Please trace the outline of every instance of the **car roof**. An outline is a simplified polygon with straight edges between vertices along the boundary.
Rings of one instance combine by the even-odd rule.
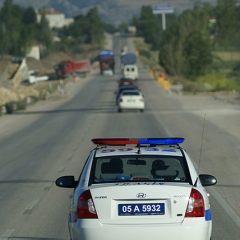
[[[121,148],[114,146],[107,146],[109,147],[104,147],[96,148],[95,157],[115,156],[131,155],[135,155],[139,152],[139,148],[137,147],[131,146],[133,147],[127,146],[129,147],[121,147]],[[168,146],[169,147],[163,146],[159,146],[155,147],[141,147],[140,151],[140,155],[155,155],[174,156],[183,156],[181,151],[178,149]]]

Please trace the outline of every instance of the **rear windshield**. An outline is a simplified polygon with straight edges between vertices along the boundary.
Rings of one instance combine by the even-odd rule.
[[[130,90],[136,90],[136,87],[133,86],[131,87],[132,86],[128,87],[126,85],[126,88],[120,88],[119,90],[119,94],[123,92],[123,91]]]
[[[129,72],[134,72],[135,70],[135,68],[126,68],[126,71]]]
[[[139,92],[125,92],[125,91],[121,94],[124,96],[139,96],[140,95]]]
[[[67,66],[63,64],[59,65],[58,64],[58,69],[62,70],[63,69],[67,68]]]
[[[137,181],[146,181],[177,182],[190,182],[190,178],[189,171],[187,167],[186,162],[184,157],[168,156],[150,156],[114,156],[95,158],[93,163],[90,182],[93,183],[114,182]]]

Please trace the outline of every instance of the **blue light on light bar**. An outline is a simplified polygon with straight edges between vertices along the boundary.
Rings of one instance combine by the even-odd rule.
[[[184,138],[148,138],[146,139],[139,139],[139,144],[143,144],[160,145],[173,145],[180,144],[184,142]]]

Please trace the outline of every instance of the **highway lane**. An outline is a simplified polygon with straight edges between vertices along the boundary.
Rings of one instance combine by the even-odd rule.
[[[211,202],[213,214],[213,239],[237,239],[240,234],[239,225],[237,224],[239,213],[239,166],[239,130],[236,119],[239,119],[239,107],[216,100],[210,96],[185,97],[167,93],[163,91],[158,83],[151,79],[147,72],[140,68],[139,86],[143,91],[146,98],[146,111],[142,113],[133,111],[118,113],[115,104],[115,97],[114,92],[117,86],[116,80],[120,77],[119,61],[115,77],[102,77],[96,72],[89,77],[74,85],[68,93],[73,96],[61,101],[44,104],[38,104],[15,116],[7,116],[0,120],[0,135],[0,150],[1,154],[0,163],[0,240],[13,239],[69,239],[67,224],[67,219],[70,190],[57,188],[53,182],[59,175],[72,175],[78,177],[85,160],[93,146],[90,140],[96,137],[151,137],[180,136],[186,138],[184,145],[191,157],[192,155],[197,168],[200,159],[200,171],[215,175],[218,179],[218,185],[208,189],[211,195]],[[115,37],[113,48],[117,54],[123,44],[127,44],[130,50],[134,48],[130,39]]]

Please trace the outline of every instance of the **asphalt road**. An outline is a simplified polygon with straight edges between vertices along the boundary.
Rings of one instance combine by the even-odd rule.
[[[192,158],[199,172],[211,174],[217,177],[218,185],[206,188],[210,194],[211,205],[213,216],[213,233],[212,240],[234,240],[240,237],[240,207],[239,203],[240,195],[239,187],[240,177],[240,137],[239,119],[240,115],[240,105],[220,100],[212,96],[183,96],[164,92],[159,84],[151,78],[147,72],[140,66],[140,77],[138,83],[144,94],[146,101],[146,108],[144,113],[133,111],[118,113],[115,103],[116,80],[120,78],[120,65],[119,60],[116,65],[116,74],[112,77],[101,77],[97,70],[88,77],[68,88],[67,96],[58,101],[52,101],[40,102],[24,111],[0,119],[0,240],[12,239],[17,240],[29,239],[34,240],[61,240],[69,239],[67,224],[68,207],[70,201],[68,196],[73,192],[69,189],[62,189],[55,186],[54,182],[57,177],[64,175],[73,175],[77,178],[90,151],[94,146],[91,142],[91,138],[110,137],[185,137],[183,146]],[[115,37],[113,43],[113,49],[118,56],[123,45],[128,45],[129,51],[133,50],[132,39]]]

